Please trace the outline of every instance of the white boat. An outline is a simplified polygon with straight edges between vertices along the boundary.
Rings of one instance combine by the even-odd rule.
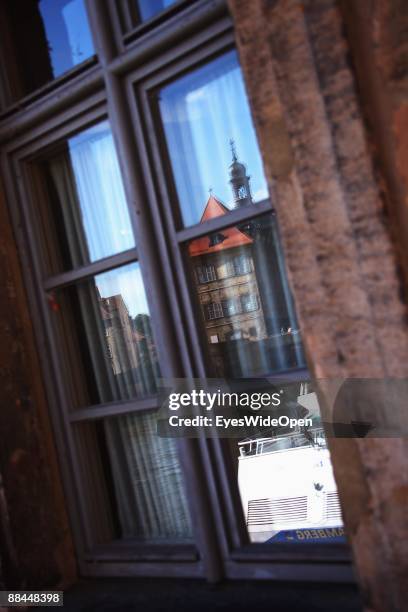
[[[280,436],[252,438],[239,442],[238,484],[246,523],[251,542],[265,542],[278,533],[287,530],[311,530],[319,536],[319,531],[322,538],[329,533],[328,528],[342,528],[343,524],[337,490],[323,428],[317,427],[306,432],[300,431]],[[309,404],[314,399],[303,397]],[[332,533],[343,533],[342,529]]]

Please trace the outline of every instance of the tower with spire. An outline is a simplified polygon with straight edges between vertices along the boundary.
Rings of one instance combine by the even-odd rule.
[[[247,205],[252,204],[252,199],[249,181],[251,177],[247,175],[246,166],[238,161],[234,139],[230,139],[230,144],[232,156],[232,162],[230,166],[230,183],[232,188],[233,196],[234,208],[238,208]]]

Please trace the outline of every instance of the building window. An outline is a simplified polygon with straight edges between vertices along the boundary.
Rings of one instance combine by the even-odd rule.
[[[247,176],[244,164],[239,162],[237,156],[243,156],[248,149],[251,153],[251,192],[248,196],[254,205],[267,197],[267,185],[255,136],[241,72],[236,52],[230,51],[163,88],[160,92],[159,105],[180,205],[183,225],[189,226],[219,215],[221,209],[225,212],[235,207],[235,182],[237,190],[242,181],[242,175]],[[234,144],[234,158],[231,176],[227,173],[231,165],[231,140]],[[220,249],[223,243],[213,247]],[[204,208],[208,200],[209,206]],[[208,194],[211,188],[210,199]]]
[[[158,383],[161,374],[150,311],[115,147],[108,123],[103,121],[52,144],[49,150],[30,162],[30,174],[36,185],[35,201],[38,215],[39,253],[44,276],[53,286],[53,294],[58,305],[51,322],[58,354],[54,359],[63,365],[65,386],[63,396],[67,411],[81,422],[73,431],[83,470],[81,484],[84,501],[90,514],[95,513],[96,519],[90,529],[90,546],[117,539],[137,538],[141,541],[151,542],[191,538],[191,527],[182,474],[174,440],[158,438],[156,418],[150,407],[157,403]],[[92,416],[102,409],[104,418],[98,423]],[[98,474],[98,478],[87,479],[88,474]]]
[[[300,331],[286,275],[277,222],[268,191],[226,5],[206,0],[86,2],[101,61],[82,62],[94,54],[82,0],[3,2],[12,19],[34,10],[36,35],[23,37],[18,60],[21,79],[8,93],[14,99],[62,74],[51,86],[36,92],[36,101],[7,115],[6,182],[20,247],[40,345],[47,348],[45,378],[55,417],[67,491],[74,493],[70,510],[81,570],[86,575],[164,575],[218,578],[275,574],[273,551],[261,571],[246,556],[248,542],[257,538],[267,546],[275,533],[273,517],[277,467],[263,477],[242,476],[257,445],[255,440],[191,439],[181,440],[159,435],[162,403],[161,381],[219,378],[264,381],[290,370],[291,377],[307,377],[301,333],[281,334],[281,328]],[[111,96],[104,86],[119,68],[118,96]],[[246,498],[247,489],[228,475],[236,475],[257,488],[256,497]],[[255,501],[266,499],[269,533],[258,529],[265,506]],[[294,483],[302,472],[292,463],[285,472]],[[280,512],[291,520],[292,502]],[[3,64],[8,72],[13,59],[6,54]],[[289,562],[276,576],[291,572]],[[75,79],[65,73],[76,64]],[[332,487],[327,460],[325,474]],[[202,285],[217,280],[216,288]],[[45,9],[55,15],[49,22]],[[299,517],[304,520],[304,499]],[[27,115],[31,127],[20,120]],[[140,45],[132,43],[140,35]]]
[[[258,302],[257,295],[253,293],[251,294],[245,294],[240,297],[243,312],[249,312],[254,311],[258,309]]]
[[[140,17],[140,21],[146,21],[150,19],[167,8],[174,4],[178,0],[136,0],[137,5]]]
[[[254,326],[253,326],[249,328],[249,333],[251,338],[256,338],[258,335],[258,331],[256,327]]]
[[[234,271],[236,275],[242,275],[247,274],[251,272],[251,258],[243,255],[239,255],[239,256],[234,257],[233,262],[234,267]]]
[[[82,266],[136,247],[118,162],[109,123],[104,121],[73,136],[59,143],[50,155],[41,162],[41,172],[38,177],[37,184],[40,198],[43,238],[42,242],[44,263],[48,273],[55,274],[74,267]]]
[[[224,316],[232,316],[240,313],[241,311],[241,305],[238,297],[234,298],[230,298],[222,301],[222,307],[224,314]]]
[[[240,340],[244,337],[243,336],[242,330],[238,329],[233,329],[235,330],[229,331],[226,335],[227,342],[228,341]]]
[[[215,281],[217,278],[215,267],[212,265],[206,265],[202,266],[196,266],[196,273],[199,283],[203,284],[208,282]]]
[[[227,237],[222,251],[218,253],[218,263],[222,266],[223,260],[231,261],[230,251],[239,252],[233,256],[233,261],[238,263],[241,269],[247,270],[250,262],[251,274],[243,278],[243,274],[218,280],[217,290],[227,292],[231,296],[220,303],[219,316],[230,317],[236,317],[234,321],[234,338],[246,338],[250,335],[246,317],[236,316],[251,312],[256,313],[258,333],[257,342],[243,344],[241,351],[236,354],[223,350],[221,341],[216,347],[211,345],[209,370],[214,377],[257,377],[287,370],[304,367],[304,356],[300,333],[286,336],[281,335],[282,320],[289,321],[292,328],[299,329],[287,284],[279,243],[273,241],[276,234],[276,221],[273,215],[269,214],[246,222],[244,227],[228,227],[223,230]],[[197,252],[203,257],[200,246],[206,242],[203,237],[190,242],[188,248],[192,266]],[[193,288],[200,301],[202,298],[197,290]]]
[[[136,28],[136,34],[142,25],[146,24],[149,29],[173,14],[183,7],[176,6],[184,1],[182,0],[115,0],[115,4],[118,11],[119,20],[122,31],[125,35],[131,33]]]
[[[4,31],[1,37],[3,53],[7,56],[7,81],[9,96],[4,102],[6,104],[31,92],[52,80],[62,75],[94,55],[94,49],[84,0],[6,0],[2,4],[0,15]],[[11,31],[13,40],[9,40]]]
[[[60,305],[59,315],[54,321],[60,348],[66,356],[67,370],[70,374],[75,392],[74,408],[140,397],[147,397],[157,392],[157,383],[160,373],[155,347],[154,337],[148,333],[150,316],[138,262],[98,275],[91,279],[57,291],[56,296]],[[106,341],[114,357],[114,367],[112,373],[111,365],[104,362],[100,357],[104,352]],[[145,333],[138,332],[136,328],[138,317],[146,317]],[[106,326],[107,322],[110,328],[109,337],[101,333]],[[105,300],[108,295],[110,304]],[[113,302],[116,308],[110,308]]]
[[[221,318],[224,316],[223,309],[221,304],[216,302],[212,302],[206,306],[207,319],[210,320]]]

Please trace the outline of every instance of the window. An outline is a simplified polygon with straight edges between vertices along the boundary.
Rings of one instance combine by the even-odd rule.
[[[109,124],[103,120],[67,138],[58,140],[31,160],[28,169],[35,188],[36,217],[42,268],[51,288],[48,294],[53,306],[51,322],[58,361],[64,373],[64,401],[67,412],[72,414],[73,435],[82,467],[81,484],[86,511],[96,519],[89,530],[90,547],[109,541],[132,538],[155,545],[178,538],[184,542],[191,540],[191,527],[182,474],[175,441],[157,437],[157,416],[151,409],[158,406],[158,386],[161,375],[154,331],[120,170]]]
[[[234,271],[236,275],[243,275],[248,273],[251,272],[251,259],[248,257],[241,255],[233,258]]]
[[[233,252],[233,261],[245,266],[245,270],[251,270],[247,274],[219,279],[216,290],[221,296],[227,293],[228,297],[221,299],[221,304],[211,305],[211,318],[225,316],[233,319],[234,339],[238,337],[238,330],[243,341],[238,350],[230,348],[221,341],[215,347],[209,342],[210,326],[205,332],[209,345],[209,356],[208,371],[215,377],[235,378],[268,376],[273,373],[304,368],[305,361],[300,332],[283,336],[280,331],[283,327],[298,331],[299,327],[287,281],[278,238],[275,216],[268,214],[245,223],[245,227],[230,226],[223,230],[227,237],[222,246],[222,250],[217,247],[209,247],[208,237],[204,236],[191,241],[188,246],[189,258],[193,265],[196,257],[204,258],[203,249],[207,245],[207,257],[212,257],[216,248],[219,265],[225,259],[230,260]],[[201,309],[209,309],[205,304],[206,294],[199,291],[199,286],[191,287],[192,293],[198,301]],[[256,322],[258,332],[256,341],[250,341],[250,330]],[[210,320],[210,315],[206,315],[205,319]],[[248,267],[250,260],[254,265]],[[215,306],[219,310],[214,314]]]
[[[136,0],[137,5],[141,21],[146,21],[167,8],[176,2],[178,0]]]
[[[240,299],[241,299],[242,309],[245,312],[250,312],[258,309],[258,302],[256,294],[244,294],[246,295],[242,295]]]
[[[131,33],[135,28],[139,28],[145,24],[149,27],[156,25],[163,19],[182,8],[178,6],[183,0],[116,0],[115,4],[118,11],[118,15],[121,28],[124,34]],[[188,2],[190,0],[184,0],[184,3]]]
[[[224,314],[224,316],[232,316],[240,313],[241,311],[241,305],[239,299],[240,298],[230,298],[222,301],[222,307]]]
[[[251,326],[249,329],[249,333],[251,337],[256,338],[258,334],[258,331],[256,327],[255,326]]]
[[[198,280],[198,282],[204,284],[213,281],[217,279],[215,268],[213,265],[206,265],[202,266],[196,266],[196,273]]]
[[[222,312],[214,303],[207,304],[208,296],[196,285],[190,285],[191,298],[207,316],[205,325],[198,328],[199,339],[206,345],[205,373],[209,376],[230,380],[249,378],[261,381],[280,372],[296,372],[305,367],[305,360],[300,331],[286,275],[276,218],[272,211],[254,136],[244,96],[223,97],[227,88],[232,92],[241,79],[233,67],[236,59],[233,53],[228,53],[165,86],[159,93],[159,107],[180,208],[180,227],[191,226],[190,231],[180,230],[180,236],[193,236],[184,247],[191,267],[197,262],[217,260],[218,279],[216,293],[221,302],[223,317],[218,343],[212,341],[213,319]],[[321,431],[318,419],[310,432],[297,431],[295,439],[286,428],[258,431],[229,446],[237,479],[248,536],[251,542],[272,544],[277,533],[291,527],[299,529],[312,525],[341,527],[341,520],[333,517],[327,522],[324,516],[324,499],[303,486],[317,460],[316,447],[309,441]],[[326,446],[321,454],[319,478],[326,480],[328,497],[335,499],[337,494]],[[314,414],[318,414],[316,396],[302,398],[297,390],[291,406],[297,415],[308,413],[314,401]],[[240,210],[239,222],[228,224],[228,217]],[[188,162],[181,167],[184,159],[180,143],[189,151]],[[268,201],[270,211],[262,215],[260,209]],[[276,474],[280,468],[286,475],[280,480]],[[293,449],[297,451],[284,455],[279,451]],[[281,334],[282,328],[291,330],[290,334]],[[233,123],[234,116],[243,119]],[[204,228],[211,224],[210,233]],[[225,156],[229,148],[230,160]]]
[[[55,150],[41,161],[42,172],[38,177],[37,182],[42,218],[42,241],[44,264],[49,274],[55,274],[71,268],[84,265],[136,247],[120,172],[109,124],[105,120],[60,143]]]
[[[224,214],[234,208],[244,205],[255,205],[267,197],[267,188],[238,60],[235,50],[231,51],[189,74],[164,87],[160,92],[159,104],[181,210],[182,222],[186,227]],[[238,196],[242,183],[247,191],[247,198]],[[245,165],[250,159],[251,180]]]
[[[223,309],[220,303],[218,303],[212,302],[206,306],[207,319],[210,320],[221,318],[224,316]]]
[[[274,538],[278,529],[315,524],[340,525],[336,491],[315,394],[300,390],[300,382],[308,379],[301,332],[286,274],[277,218],[269,196],[227,8],[207,0],[86,2],[93,37],[88,36],[88,18],[81,1],[30,2],[2,3],[10,20],[34,10],[36,24],[19,50],[20,82],[5,93],[14,99],[61,75],[54,83],[26,101],[31,126],[22,125],[18,109],[7,116],[9,138],[5,152],[8,193],[27,284],[56,431],[80,568],[84,575],[156,575],[238,579],[257,576],[292,577],[295,564],[297,580],[323,568],[326,576],[335,577],[333,555],[327,565],[323,552],[308,566],[308,551],[280,553]],[[313,430],[290,437],[285,430],[269,431],[227,440],[220,436],[180,439],[158,435],[164,394],[172,380],[225,379],[241,385],[269,385],[285,376],[299,381],[291,406],[314,414]],[[317,454],[320,450],[327,489],[323,495],[299,489],[317,475]],[[120,64],[119,97],[109,95],[103,85]],[[91,38],[99,37],[100,64],[94,57]],[[293,483],[293,495],[286,501],[282,491],[288,479]],[[261,557],[252,542],[265,543]]]
[[[135,263],[100,274],[86,281],[58,290],[55,295],[60,308],[54,319],[60,349],[64,354],[67,370],[72,381],[72,407],[76,408],[129,399],[154,395],[157,391],[157,384],[160,374],[155,343],[146,296],[141,276],[139,264]],[[105,362],[102,356],[106,354],[107,345],[113,361],[109,363]],[[109,335],[103,334],[108,320]]]
[[[93,544],[98,545],[120,538],[125,546],[128,539],[141,543],[159,544],[168,541],[185,541],[191,539],[191,526],[177,450],[174,440],[157,437],[157,424],[154,415],[129,413],[121,416],[111,416],[102,420],[77,424],[75,428],[76,442],[85,480],[84,500],[89,512],[93,512],[97,518],[92,531]]]
[[[4,31],[1,37],[3,54],[7,56],[7,77],[3,84],[3,91],[9,94],[5,101],[4,105],[31,92],[75,67],[94,55],[94,49],[86,12],[84,0],[5,0],[2,4],[0,16]]]
[[[217,270],[218,278],[223,279],[221,278],[226,278],[229,276],[234,276],[235,274],[234,264],[232,260],[233,259],[229,259],[224,256],[222,259],[217,261]]]
[[[240,340],[243,338],[243,334],[242,330],[238,329],[236,329],[227,333],[226,338],[229,341]]]

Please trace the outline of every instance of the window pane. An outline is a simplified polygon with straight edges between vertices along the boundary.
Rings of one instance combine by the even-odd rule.
[[[138,10],[139,8],[140,21],[146,21],[167,8],[176,2],[178,0],[137,0]]]
[[[34,90],[69,70],[94,55],[94,50],[85,7],[84,0],[6,0],[4,11],[5,26],[12,35],[15,47],[15,53],[6,55],[11,59],[8,68],[10,72],[10,80],[14,85],[14,97],[20,97]],[[7,42],[6,37],[3,41],[3,51],[11,51],[6,47]]]
[[[157,435],[156,418],[154,414],[113,416],[101,421],[76,425],[76,435],[89,513],[93,517],[92,524],[94,543],[101,543],[120,538],[130,538],[157,543],[170,539],[189,540],[192,534],[181,469],[178,458],[176,443],[171,439],[162,438]]]
[[[209,265],[211,266],[197,266],[196,271],[197,278],[199,283],[205,283],[216,280],[216,274],[214,266]]]
[[[259,377],[280,371],[303,367],[305,363],[300,331],[286,277],[282,252],[280,247],[275,215],[269,214],[240,225],[222,230],[214,240],[214,234],[191,241],[188,246],[189,259],[193,268],[215,270],[214,278],[208,278],[204,284],[198,276],[193,290],[199,301],[213,376],[230,378]],[[201,215],[206,218],[213,214],[226,214],[220,202],[211,194]]]
[[[238,59],[235,51],[232,51],[161,89],[159,100],[161,115],[184,225],[188,226],[204,220],[210,215],[215,216],[214,210],[203,212],[203,205],[207,200],[210,192],[219,202],[220,215],[233,208],[255,204],[268,198],[268,191]]]
[[[43,238],[42,243],[46,268],[51,274],[80,266],[134,247],[135,243],[117,157],[108,122],[103,122],[65,141],[56,152],[42,163],[42,170],[39,185],[38,205],[42,219]]]
[[[98,275],[93,279],[58,291],[50,302],[58,334],[59,345],[68,375],[73,406],[75,407],[150,396],[155,394],[160,373],[147,302],[139,265],[135,263]]]
[[[250,294],[245,294],[241,296],[241,300],[242,308],[244,312],[249,312],[254,311],[258,309],[258,304],[257,295],[254,293]]]
[[[271,213],[189,242],[187,249],[190,265],[197,269],[213,268],[216,280],[201,283],[197,280],[192,288],[201,312],[201,327],[207,349],[209,375],[218,378],[236,379],[256,378],[257,391],[271,392],[270,374],[306,367],[299,326],[286,276],[283,255],[280,245],[276,216]],[[241,439],[229,439],[233,468],[236,472],[244,517],[250,541],[267,543],[284,542],[345,542],[340,506],[316,394],[308,382],[298,382],[286,389],[284,405],[273,414],[274,419],[284,415],[290,418],[310,419],[311,424],[294,428],[286,426],[267,427],[261,426]],[[202,211],[202,219],[228,214],[215,195],[210,195]],[[276,392],[288,385],[277,383]]]
[[[238,469],[238,483],[245,520],[250,541],[263,543],[288,542],[306,545],[312,542],[322,543],[345,542],[342,515],[328,447],[323,428],[317,396],[310,382],[298,382],[286,387],[285,413],[291,418],[310,419],[311,425],[292,428],[283,426],[260,430],[258,434],[252,435],[231,445],[235,464]]]

